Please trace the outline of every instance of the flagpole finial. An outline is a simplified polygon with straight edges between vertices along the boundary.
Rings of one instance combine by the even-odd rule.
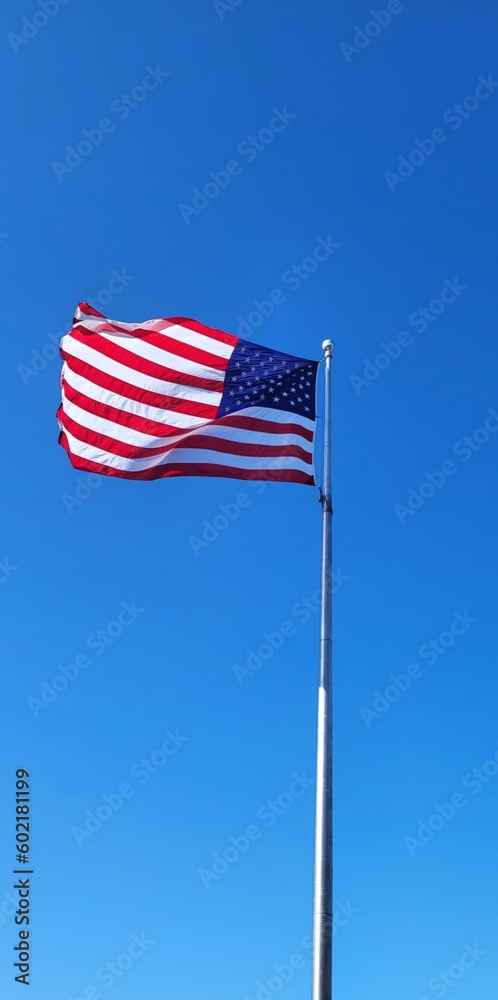
[[[334,347],[334,343],[330,340],[325,340],[322,344],[322,348],[324,351],[326,356],[330,356],[332,354]]]

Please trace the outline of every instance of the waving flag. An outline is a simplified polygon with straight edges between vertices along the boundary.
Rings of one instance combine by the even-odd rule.
[[[313,444],[315,424],[315,390],[317,363],[265,348],[186,318],[161,318],[134,325],[107,319],[84,302],[77,308],[72,329],[61,341],[62,369],[62,402],[57,414],[61,433],[59,439],[75,468],[105,475],[147,480],[171,476],[199,475],[313,484]]]

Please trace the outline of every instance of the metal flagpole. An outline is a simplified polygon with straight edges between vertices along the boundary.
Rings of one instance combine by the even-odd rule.
[[[325,354],[324,462],[323,473],[323,486],[321,491],[322,521],[320,656],[317,731],[315,842],[314,875],[313,932],[312,1000],[331,1000],[332,996],[332,512],[331,431],[331,374],[333,343],[328,339],[322,344]]]

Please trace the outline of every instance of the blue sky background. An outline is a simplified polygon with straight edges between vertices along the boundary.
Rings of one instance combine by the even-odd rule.
[[[25,766],[32,773],[32,987],[33,999],[179,997],[215,1000],[299,1000],[310,995],[310,958],[303,940],[311,926],[313,790],[302,793],[270,827],[257,811],[290,788],[293,772],[313,774],[318,620],[294,609],[319,585],[320,512],[315,489],[275,484],[245,489],[251,503],[196,556],[191,543],[245,487],[236,481],[186,478],[149,484],[105,479],[78,504],[68,502],[85,483],[56,444],[60,362],[49,345],[64,330],[78,301],[94,299],[123,267],[131,279],[102,311],[124,321],[182,314],[230,331],[276,288],[287,298],[254,332],[253,340],[306,357],[320,358],[323,337],[334,337],[335,566],[344,580],[335,597],[335,898],[354,914],[335,936],[335,997],[406,1000],[445,995],[438,979],[470,945],[486,953],[449,991],[456,1000],[492,1000],[497,983],[496,862],[498,776],[473,791],[463,781],[496,753],[496,533],[498,432],[464,460],[457,443],[483,426],[490,408],[498,411],[496,372],[496,92],[454,129],[442,115],[476,91],[479,76],[496,73],[496,13],[489,2],[409,3],[349,61],[342,47],[371,19],[371,4],[248,0],[220,15],[209,0],[170,4],[71,0],[25,44],[10,40],[41,7],[7,0],[1,17],[3,146],[0,263],[3,273],[3,408],[2,575],[3,750],[1,772],[0,988],[4,997],[18,996],[13,970],[14,769]],[[178,208],[234,157],[243,171],[187,225]],[[239,684],[232,670],[287,620],[296,631],[255,674]],[[206,889],[198,873],[253,823],[262,836]],[[448,138],[392,192],[384,175],[440,126]],[[116,128],[60,182],[52,166],[107,116]],[[91,663],[53,702],[33,715],[28,701],[85,650]],[[128,781],[134,794],[79,847],[71,830]],[[361,711],[412,663],[423,669],[408,691],[367,726]],[[296,116],[250,164],[236,151],[240,142],[267,126],[276,107]],[[170,75],[123,121],[109,109],[156,65]],[[405,840],[459,791],[467,801],[429,842],[410,853]],[[286,289],[281,276],[312,253],[319,236],[341,244],[296,290]],[[85,644],[132,600],[144,611],[99,656]],[[394,508],[451,459],[455,470],[418,511],[398,517]],[[155,943],[118,978],[98,983],[96,973],[143,933]],[[455,611],[476,620],[433,665],[418,650],[452,625]],[[408,319],[456,279],[466,288],[423,332]],[[188,738],[145,783],[129,772],[162,746],[167,730]],[[352,381],[403,330],[413,341],[366,386]],[[303,959],[288,983],[261,988],[294,954]]]

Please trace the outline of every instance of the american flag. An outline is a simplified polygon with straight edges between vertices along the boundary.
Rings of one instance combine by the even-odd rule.
[[[318,363],[268,349],[186,318],[160,318],[133,325],[108,319],[83,302],[76,309],[72,330],[61,339],[62,371],[62,402],[57,414],[60,428],[60,444],[65,448],[75,469],[112,476],[147,480],[172,476],[198,475],[313,484],[313,443],[316,415],[314,398]]]

